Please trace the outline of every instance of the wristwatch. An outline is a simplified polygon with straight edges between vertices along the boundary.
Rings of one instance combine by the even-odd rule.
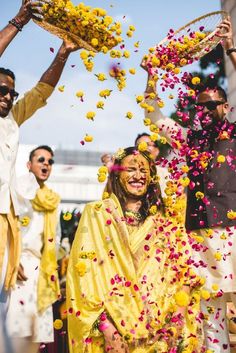
[[[226,55],[229,56],[232,52],[236,52],[236,48],[230,48],[226,50]]]

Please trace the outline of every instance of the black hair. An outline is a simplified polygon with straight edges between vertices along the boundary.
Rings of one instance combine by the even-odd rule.
[[[121,206],[124,212],[124,208],[127,198],[119,179],[120,168],[122,161],[124,158],[130,155],[134,155],[138,153],[142,155],[148,162],[150,167],[150,171],[151,181],[147,189],[146,193],[141,200],[142,204],[140,210],[143,222],[149,214],[150,207],[156,205],[161,212],[165,213],[164,203],[162,198],[160,186],[158,180],[155,163],[148,152],[144,152],[138,151],[136,147],[129,147],[124,149],[124,151],[121,157],[116,157],[114,161],[114,167],[111,171],[109,177],[109,191],[115,194],[120,202]]]
[[[157,161],[158,160],[163,157],[164,159],[168,154],[170,149],[170,145],[167,143],[168,144],[163,144],[163,143],[157,140],[153,141],[155,147],[159,149],[159,153],[157,157]],[[151,135],[145,132],[138,134],[134,142],[134,143],[137,148],[138,143],[137,143],[139,139],[145,136],[149,137],[149,139]]]
[[[200,87],[199,91],[198,92],[198,96],[201,93],[206,92],[210,90],[217,91],[220,97],[221,98],[225,101],[223,102],[227,102],[227,95],[225,90],[220,86],[216,86],[206,85],[208,86],[204,86]]]
[[[134,142],[135,146],[137,146],[137,143],[139,139],[145,136],[150,137],[150,134],[149,134],[145,132],[138,134]]]
[[[1,74],[11,77],[15,82],[15,75],[11,70],[3,68],[4,67],[0,67],[0,74]]]
[[[37,147],[30,152],[29,157],[29,161],[32,161],[33,158],[35,153],[37,150],[42,149],[48,151],[51,155],[53,158],[54,154],[54,153],[52,149],[50,149],[52,148],[46,145],[41,145]]]

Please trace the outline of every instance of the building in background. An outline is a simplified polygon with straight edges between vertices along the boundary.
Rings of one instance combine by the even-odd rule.
[[[230,59],[225,55],[226,70],[226,74],[228,81],[228,94],[229,102],[231,107],[234,107],[234,111],[232,115],[232,120],[236,120],[235,116],[236,112],[236,74],[235,70],[232,65]],[[230,14],[234,32],[234,42],[236,47],[236,0],[221,0],[222,10],[226,11]]]
[[[55,163],[51,175],[47,185],[57,192],[61,197],[61,209],[64,211],[71,211],[76,208],[81,211],[86,203],[101,198],[105,183],[99,183],[97,179],[97,172],[100,165],[101,167],[101,162],[100,158],[103,153],[99,152],[54,149],[55,157],[54,155]],[[37,146],[31,145],[22,145],[19,146],[19,151],[17,159],[16,167],[17,177],[28,173],[26,165],[31,150]]]

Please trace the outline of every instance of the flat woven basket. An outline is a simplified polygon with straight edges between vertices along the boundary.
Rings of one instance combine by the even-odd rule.
[[[206,34],[206,37],[190,49],[190,48],[184,53],[180,54],[182,58],[198,60],[216,47],[222,39],[216,34],[220,32],[217,27],[228,15],[228,13],[224,11],[216,11],[197,18],[184,26],[175,31],[171,39],[167,37],[157,44],[156,48],[158,51],[158,47],[166,47],[170,42],[174,40],[179,41],[186,36],[190,36],[190,34],[201,31],[201,32]]]
[[[72,42],[79,45],[80,47],[85,49],[89,51],[97,52],[97,50],[91,45],[78,36],[70,32],[60,28],[45,21],[39,21],[34,19],[34,22],[41,27],[52,34],[56,35],[57,36],[63,40],[71,41]]]

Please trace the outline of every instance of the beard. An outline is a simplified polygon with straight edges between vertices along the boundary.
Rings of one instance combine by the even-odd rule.
[[[212,115],[208,114],[207,114],[203,116],[202,115],[200,122],[202,129],[206,129],[210,128],[210,127],[215,125],[216,121],[216,120]]]
[[[11,110],[7,108],[5,109],[1,109],[0,107],[0,118],[4,118],[7,117],[10,111]]]

